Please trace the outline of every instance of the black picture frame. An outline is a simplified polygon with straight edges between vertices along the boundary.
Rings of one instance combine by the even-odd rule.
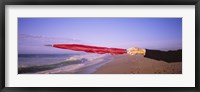
[[[125,91],[129,92],[136,91],[146,91],[151,92],[162,91],[169,92],[173,91],[178,92],[196,92],[200,91],[199,88],[200,87],[199,80],[200,70],[199,55],[199,43],[200,19],[200,0],[1,0],[0,3],[0,29],[1,27],[0,35],[1,39],[0,42],[0,53],[1,51],[0,58],[0,90],[3,92],[26,92],[30,91],[32,92],[36,91],[39,92],[43,92],[47,91],[54,92],[72,92],[91,91],[104,92],[117,91],[115,92]],[[5,6],[7,5],[195,5],[195,87],[144,87],[112,87],[114,88],[106,87],[107,88],[99,87],[94,87],[90,88],[86,87],[39,87],[5,87],[5,48],[6,50],[5,43]]]

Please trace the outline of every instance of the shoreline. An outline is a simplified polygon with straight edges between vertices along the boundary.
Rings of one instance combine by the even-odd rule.
[[[96,70],[97,72],[97,69],[105,64],[106,64],[112,61],[113,59],[113,58],[109,56],[105,56],[107,57],[99,58],[95,59],[89,62],[87,62],[79,64],[74,64],[61,67],[53,69],[42,71],[37,72],[34,74],[93,74]]]
[[[84,63],[80,63],[68,65],[65,65],[61,63],[49,65],[48,66],[46,65],[47,68],[49,67],[53,69],[48,69],[44,70],[33,73],[27,73],[30,74],[182,74],[182,62],[167,63],[167,62],[151,59],[144,57],[141,55],[129,56],[131,55],[122,54],[124,55],[118,55],[101,57],[99,58],[89,60],[91,61],[87,61]],[[45,69],[45,67],[36,66],[42,69],[44,68]],[[53,66],[56,66],[54,69]],[[36,69],[36,68],[37,67],[33,68]]]
[[[109,59],[107,60],[103,60],[102,62],[100,59],[96,59],[96,60],[100,60],[98,63],[93,64],[86,66],[82,67],[78,69],[73,72],[69,72],[65,71],[54,73],[57,74],[93,74],[101,67],[110,62],[112,62],[113,59],[110,57],[106,57],[103,59]]]

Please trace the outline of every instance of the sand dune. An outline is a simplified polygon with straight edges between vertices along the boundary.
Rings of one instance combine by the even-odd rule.
[[[114,56],[114,60],[113,61],[106,64],[99,68],[95,73],[98,74],[182,74],[182,62],[167,63],[167,62],[155,60],[153,59],[146,58],[142,56],[136,55],[137,56],[121,55],[116,55],[118,56]]]

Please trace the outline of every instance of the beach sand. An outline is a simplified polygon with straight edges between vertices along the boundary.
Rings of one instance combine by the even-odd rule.
[[[97,69],[98,70],[94,73],[97,74],[182,74],[182,62],[166,63],[168,62],[160,61],[156,60],[143,57],[144,56],[137,55],[133,56],[127,55],[117,55],[112,57],[114,57],[114,60],[104,65]]]

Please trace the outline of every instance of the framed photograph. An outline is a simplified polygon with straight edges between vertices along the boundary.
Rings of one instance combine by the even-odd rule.
[[[91,91],[96,90],[107,91],[111,90],[116,91],[160,91],[164,90],[169,91],[199,91],[199,60],[198,56],[199,50],[199,16],[200,4],[199,0],[142,0],[138,1],[100,0],[52,0],[48,1],[44,0],[38,1],[10,0],[1,2],[1,45],[1,80],[1,91],[7,92],[14,91],[81,91],[86,90]],[[95,89],[87,87],[96,87]]]

